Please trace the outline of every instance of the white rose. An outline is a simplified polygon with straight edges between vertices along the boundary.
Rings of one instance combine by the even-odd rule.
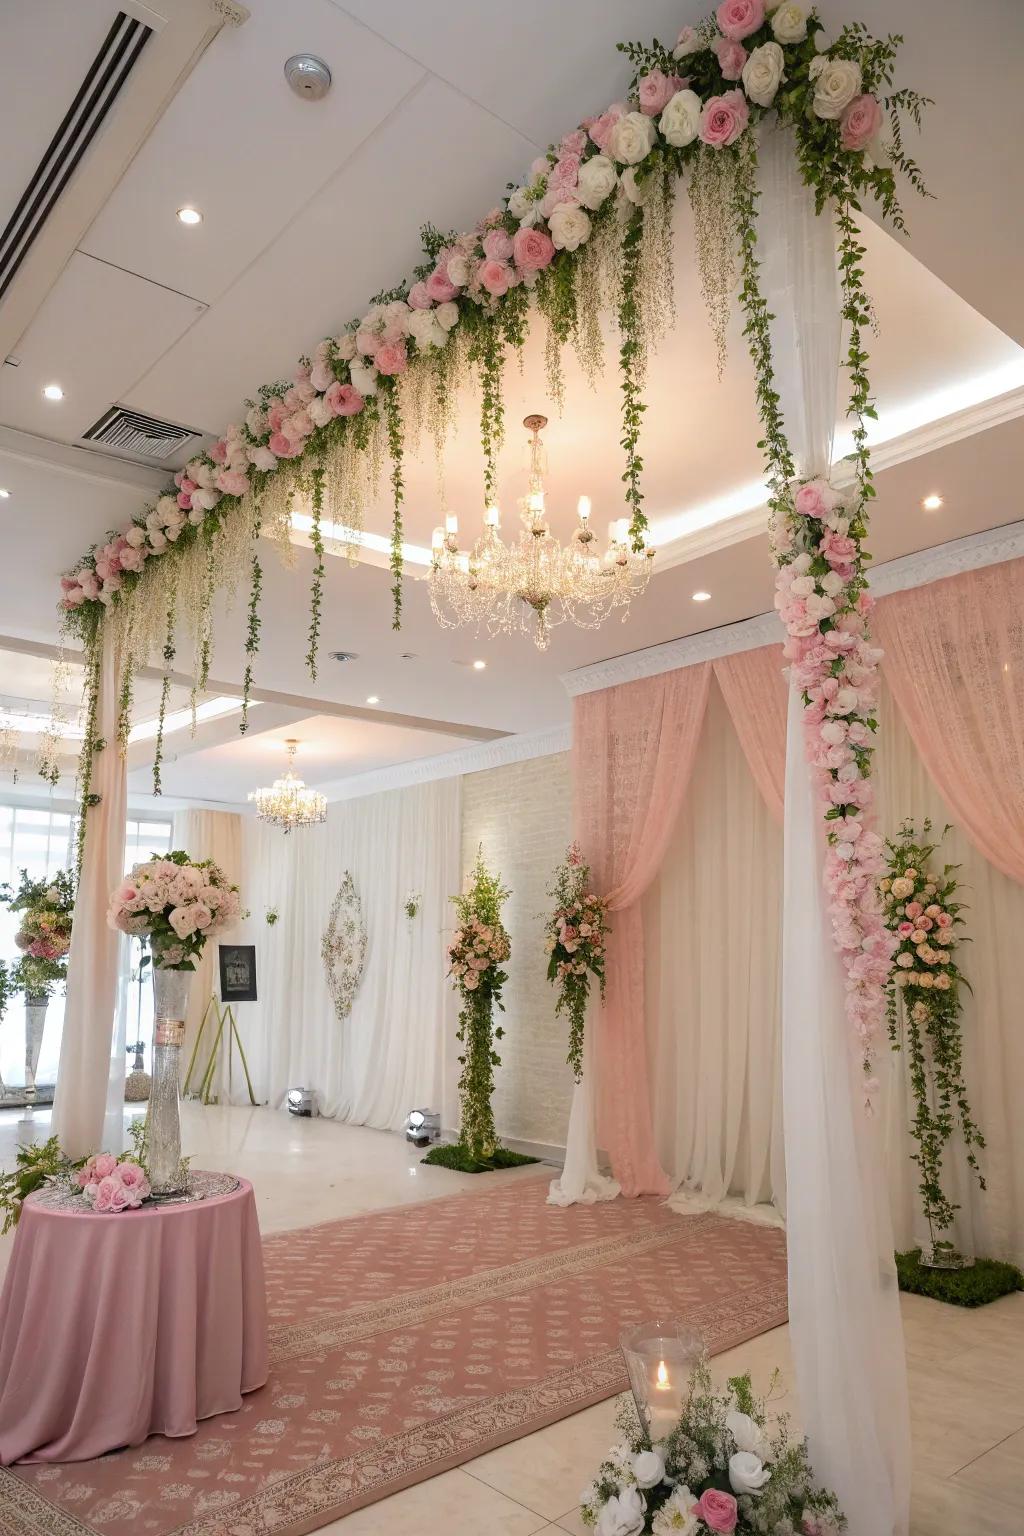
[[[818,117],[828,120],[838,119],[849,104],[861,91],[862,78],[860,65],[854,61],[845,59],[831,59],[824,55],[820,55],[811,62],[809,76],[815,83],[813,110]]]
[[[648,1489],[656,1486],[663,1481],[665,1474],[665,1461],[661,1452],[656,1449],[640,1451],[632,1459],[632,1471],[639,1489]]]
[[[347,330],[336,339],[336,350],[338,358],[344,361],[348,361],[354,358],[356,349],[355,333]]]
[[[264,412],[254,405],[248,411],[246,417],[246,425],[252,436],[257,438],[263,435],[266,430],[266,418]]]
[[[146,541],[146,530],[142,527],[138,525],[132,525],[127,531],[125,537],[128,544],[135,548],[141,547]]]
[[[702,45],[699,36],[692,26],[684,26],[679,35],[673,51],[673,59],[677,61],[700,51]]]
[[[656,139],[656,130],[652,119],[639,112],[629,112],[619,119],[612,128],[608,147],[613,158],[620,163],[636,164],[643,160],[653,147]]]
[[[459,312],[457,303],[453,300],[440,304],[434,312],[438,322],[445,331],[451,331],[458,322]]]
[[[702,108],[701,100],[695,92],[688,88],[676,92],[666,105],[659,120],[660,131],[668,143],[676,147],[684,147],[696,139]]]
[[[760,1457],[752,1453],[741,1451],[734,1454],[729,1461],[729,1481],[734,1493],[756,1495],[770,1479],[770,1474],[764,1467]]]
[[[268,472],[274,469],[278,462],[275,454],[267,446],[257,446],[248,450],[249,462],[257,469],[263,472]]]
[[[446,265],[448,280],[457,287],[465,287],[469,280],[469,266],[466,258],[461,252],[456,252],[449,256]]]
[[[806,12],[798,5],[787,0],[776,8],[772,21],[772,29],[775,39],[782,44],[793,44],[803,41],[807,34]]]
[[[311,420],[316,427],[322,427],[328,424],[333,418],[333,412],[322,397],[318,397],[310,402],[306,409]]]
[[[816,589],[816,582],[814,577],[807,575],[795,578],[791,584],[790,591],[794,597],[806,597],[814,593]]]
[[[575,251],[590,238],[591,230],[591,221],[587,212],[574,203],[562,202],[551,213],[548,220],[549,233],[556,249]]]
[[[614,189],[616,184],[616,172],[613,164],[604,154],[598,154],[581,165],[578,173],[577,194],[584,207],[593,210],[599,208]]]
[[[637,1489],[631,1487],[625,1489],[607,1501],[600,1510],[596,1526],[597,1536],[641,1536],[645,1521],[645,1500]]]
[[[220,493],[213,488],[201,488],[191,493],[192,508],[204,511],[212,510],[217,504],[221,498]]]
[[[446,333],[432,310],[415,310],[410,315],[408,322],[408,333],[421,351],[444,345]]]
[[[638,179],[636,169],[631,166],[625,169],[620,180],[620,188],[623,195],[627,200],[637,206],[642,206],[647,200],[652,189],[652,181],[641,183]]]
[[[532,200],[529,196],[525,187],[520,186],[514,189],[508,201],[508,211],[517,219],[522,219],[529,211],[532,205]]]
[[[177,516],[180,510],[175,496],[171,495],[165,495],[160,497],[157,503],[156,510],[161,516],[163,526],[165,526],[168,520]]]
[[[744,89],[749,99],[762,107],[770,106],[784,77],[784,56],[781,48],[777,42],[768,42],[754,49],[743,66],[741,79]]]
[[[149,542],[151,549],[155,552],[160,552],[166,547],[167,539],[164,533],[158,530],[151,530],[149,534]]]
[[[377,370],[375,366],[365,364],[359,361],[353,360],[350,364],[350,376],[352,384],[364,398],[375,394],[377,389]]]
[[[833,571],[830,571],[820,579],[820,584],[823,590],[830,596],[834,598],[844,590],[845,584],[842,577]]]
[[[732,1435],[738,1451],[749,1453],[764,1460],[768,1457],[770,1449],[769,1441],[763,1429],[750,1415],[733,1410],[726,1415],[726,1427]]]

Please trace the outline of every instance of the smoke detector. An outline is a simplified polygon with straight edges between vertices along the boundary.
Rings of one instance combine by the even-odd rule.
[[[332,77],[330,69],[326,62],[313,54],[297,54],[289,58],[284,65],[284,75],[293,91],[302,98],[309,100],[318,100],[325,96],[329,90],[332,82]]]

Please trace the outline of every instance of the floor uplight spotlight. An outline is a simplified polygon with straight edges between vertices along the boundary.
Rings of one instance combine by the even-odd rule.
[[[432,1141],[438,1140],[440,1136],[440,1113],[429,1110],[416,1109],[410,1112],[407,1118],[405,1130],[406,1139],[418,1146],[426,1146]]]
[[[313,1090],[302,1087],[298,1087],[289,1090],[286,1097],[289,1112],[298,1116],[311,1117],[318,1115],[316,1096]]]

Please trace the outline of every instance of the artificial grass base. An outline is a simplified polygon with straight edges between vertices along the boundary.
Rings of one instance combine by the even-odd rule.
[[[977,1307],[990,1303],[1002,1296],[1024,1289],[1024,1274],[1013,1264],[987,1259],[978,1259],[972,1267],[958,1270],[933,1269],[921,1264],[918,1249],[895,1254],[899,1286],[901,1290],[963,1307]]]
[[[474,1157],[464,1144],[440,1144],[432,1148],[421,1161],[425,1164],[440,1166],[462,1172],[475,1174],[540,1162],[537,1158],[521,1154],[499,1146],[488,1160]]]

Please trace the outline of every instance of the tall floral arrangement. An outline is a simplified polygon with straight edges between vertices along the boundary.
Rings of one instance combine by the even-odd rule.
[[[150,934],[155,964],[162,969],[192,970],[209,939],[232,926],[241,916],[238,887],[230,883],[221,868],[212,860],[192,860],[186,852],[177,850],[134,866],[130,874],[112,895],[107,925],[130,935]]]
[[[694,1370],[678,1427],[654,1446],[628,1398],[617,1416],[620,1438],[582,1498],[582,1520],[600,1536],[698,1536],[735,1532],[739,1536],[836,1536],[847,1526],[834,1494],[815,1483],[805,1442],[791,1441],[786,1417],[770,1421],[765,1403],[753,1394],[749,1374],[730,1379],[726,1391],[715,1390],[705,1361]]]
[[[12,911],[21,915],[14,941],[21,955],[9,974],[11,989],[22,991],[27,998],[48,998],[57,986],[66,980],[74,910],[74,878],[70,871],[62,870],[45,879],[31,879],[26,869],[22,870],[18,888],[13,894],[8,886],[0,889],[0,899],[5,900]]]
[[[487,867],[481,846],[464,892],[452,898],[459,923],[448,946],[449,972],[461,1000],[457,1038],[462,1046],[460,1081],[460,1143],[473,1161],[491,1159],[498,1146],[491,1102],[494,1084],[494,1068],[501,1063],[493,1041],[502,1038],[505,1030],[493,1024],[493,1009],[504,1011],[501,993],[508,976],[504,967],[511,954],[510,940],[501,918],[502,905],[511,893]]]
[[[577,1082],[581,1081],[586,1013],[592,978],[596,980],[603,998],[605,985],[605,956],[608,926],[606,902],[591,890],[590,868],[585,862],[579,845],[574,842],[556,870],[548,893],[557,904],[547,920],[545,946],[548,957],[548,980],[558,988],[556,1015],[566,1014],[569,1022],[569,1045],[567,1059]]]
[[[931,863],[939,843],[930,841],[931,823],[926,818],[919,833],[911,819],[904,822],[897,837],[887,841],[887,869],[880,884],[886,920],[896,945],[888,986],[888,1022],[890,1042],[896,1050],[906,1047],[916,1110],[911,1130],[918,1149],[913,1155],[920,1173],[919,1189],[934,1257],[948,1253],[952,1246],[947,1236],[958,1207],[947,1195],[942,1184],[944,1155],[957,1124],[960,1128],[968,1162],[983,1190],[985,1185],[977,1154],[986,1144],[969,1105],[963,1066],[960,989],[969,984],[958,964],[957,951],[964,938],[963,904],[958,900],[957,866],[947,864],[935,872]]]

